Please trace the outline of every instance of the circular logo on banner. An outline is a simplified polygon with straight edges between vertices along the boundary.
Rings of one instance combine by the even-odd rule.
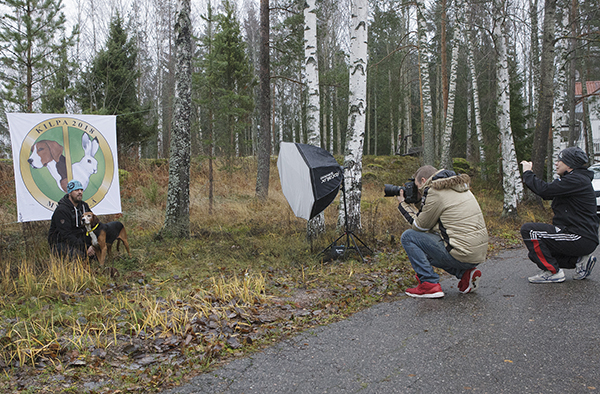
[[[105,197],[113,181],[114,169],[114,163],[113,154],[108,143],[101,132],[88,123],[75,118],[63,117],[57,117],[41,122],[29,131],[22,144],[19,159],[21,176],[28,191],[41,205],[50,210],[54,210],[58,202],[67,192],[67,183],[72,180],[77,180],[83,185],[83,198],[92,208]]]

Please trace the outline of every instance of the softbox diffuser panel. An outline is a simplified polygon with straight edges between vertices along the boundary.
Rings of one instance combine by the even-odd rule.
[[[295,215],[302,218],[309,220],[314,202],[314,196],[312,192],[312,185],[309,169],[300,153],[294,143],[281,142],[280,149],[277,165],[279,173],[282,191]]]
[[[312,208],[310,218],[312,218],[324,210],[335,198],[339,190],[342,179],[342,169],[333,156],[326,150],[315,146],[304,144],[295,144],[302,155],[309,169],[315,202]]]
[[[320,213],[335,199],[342,181],[342,169],[332,155],[324,149],[310,145],[303,144],[282,142],[280,146],[280,152],[277,164],[283,193],[296,216],[309,220]]]

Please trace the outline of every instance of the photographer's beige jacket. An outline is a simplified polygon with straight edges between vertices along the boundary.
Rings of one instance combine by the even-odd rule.
[[[414,205],[403,202],[398,208],[414,230],[423,232],[428,231],[438,233],[443,240],[449,253],[455,258],[461,262],[478,264],[485,261],[488,243],[488,235],[483,215],[476,199],[470,190],[470,177],[466,174],[457,175],[452,171],[440,170],[426,181],[419,190],[424,197],[419,212]]]

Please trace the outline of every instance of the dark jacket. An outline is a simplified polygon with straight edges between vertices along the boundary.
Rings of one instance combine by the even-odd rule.
[[[548,200],[552,199],[551,207],[554,213],[553,224],[566,233],[579,235],[598,244],[599,219],[596,213],[596,197],[592,186],[593,172],[583,168],[577,168],[550,183],[540,180],[532,171],[524,171],[523,176],[524,181],[528,188],[543,199]]]
[[[48,241],[51,246],[61,243],[66,245],[71,248],[83,250],[87,249],[86,236],[86,232],[85,228],[81,222],[82,214],[90,211],[89,205],[83,201],[76,207],[72,204],[68,194],[66,194],[59,202],[52,216],[50,229],[48,235]]]
[[[422,200],[421,209],[416,213],[416,207],[404,202],[397,207],[415,231],[438,233],[444,242],[449,253],[458,260],[465,263],[479,264],[485,261],[488,245],[488,235],[483,215],[477,200],[470,190],[470,177],[465,174],[458,175],[452,171],[446,170],[440,170],[426,181],[420,189]]]

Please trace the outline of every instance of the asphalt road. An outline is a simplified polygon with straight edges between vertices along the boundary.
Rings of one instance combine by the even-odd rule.
[[[456,278],[446,278],[441,283],[446,296],[441,299],[414,299],[406,297],[391,303],[382,303],[356,314],[344,321],[307,331],[261,352],[235,361],[219,369],[196,377],[189,384],[164,392],[170,394],[215,393],[533,393],[600,393],[600,266],[584,281],[572,281],[573,270],[566,270],[567,281],[557,284],[529,284],[526,278],[539,270],[526,257],[526,248],[507,251],[481,265],[482,277],[477,292],[464,295],[458,292]]]

